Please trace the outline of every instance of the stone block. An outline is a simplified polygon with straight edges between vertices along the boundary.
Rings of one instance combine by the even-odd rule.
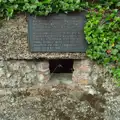
[[[80,60],[74,61],[73,68],[74,70],[72,78],[73,82],[75,82],[79,84],[89,84],[91,82],[90,80],[90,76],[92,69],[91,65],[92,67],[92,62],[91,61],[87,59],[88,60]]]
[[[20,60],[22,61],[16,60],[10,60],[8,61],[0,62],[1,66],[0,64],[0,88],[12,88],[27,87],[35,85],[40,84],[43,82],[47,82],[48,81],[50,77],[49,62],[45,61],[46,62],[42,61],[37,62],[33,61],[28,61]]]
[[[92,62],[89,60],[78,60],[74,61],[73,69],[76,70],[78,71],[76,72],[86,72],[84,73],[89,72],[87,73],[91,72],[91,68]]]
[[[50,77],[49,63],[48,61],[41,61],[43,62],[39,62],[37,65],[38,76],[37,74],[37,76],[39,81],[44,82],[45,82],[49,81]]]
[[[0,77],[2,77],[5,73],[4,74],[4,69],[2,68],[0,68]]]
[[[0,61],[0,67],[4,67],[4,62],[2,61]]]

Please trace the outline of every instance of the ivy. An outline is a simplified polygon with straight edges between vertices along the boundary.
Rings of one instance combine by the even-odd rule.
[[[108,67],[109,72],[111,72],[115,78],[116,78],[119,85],[120,85],[120,12],[119,10],[115,8],[113,9],[109,9],[109,7],[103,7],[99,5],[99,6],[97,5],[96,7],[91,9],[88,13],[86,17],[87,18],[87,22],[84,28],[84,31],[86,36],[87,42],[88,40],[89,47],[87,51],[87,55],[92,59],[97,61],[99,64],[103,64],[104,66]]]
[[[65,13],[73,11],[79,11],[85,9],[86,9],[90,6],[94,5],[93,3],[97,1],[97,3],[102,4],[104,6],[108,5],[106,6],[112,7],[110,6],[119,7],[120,5],[120,4],[119,0],[105,0],[107,1],[103,0],[0,0],[0,17],[3,18],[7,17],[9,18],[13,16],[15,14],[13,13],[21,12],[25,12],[37,15],[48,15],[50,13],[54,13],[65,12]],[[93,4],[90,4],[91,3]]]
[[[47,14],[52,13],[65,12],[66,13],[70,11],[80,10],[85,7],[85,9],[88,5],[88,2],[87,2],[80,0],[0,0],[0,16],[3,17],[8,17],[8,18],[12,17],[14,13],[19,12],[26,12],[37,15],[49,15]]]

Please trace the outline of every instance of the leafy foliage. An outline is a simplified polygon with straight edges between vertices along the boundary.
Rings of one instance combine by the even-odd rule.
[[[99,61],[97,62],[104,65],[108,67],[110,72],[114,75],[115,78],[117,78],[119,83],[120,83],[120,12],[119,10],[114,8],[115,9],[109,9],[109,7],[103,7],[99,5],[95,6],[97,7],[91,9],[88,13],[86,17],[87,17],[87,21],[88,21],[85,26],[84,29],[86,36],[87,42],[88,40],[89,47],[87,51],[87,54],[91,59]]]
[[[49,15],[47,14],[55,12],[57,13],[62,11],[66,12],[78,10],[81,10],[81,8],[86,7],[87,7],[87,2],[83,2],[82,0],[0,0],[0,7],[1,17],[6,17],[4,16],[11,17],[12,17],[13,13],[18,12],[24,12],[22,11],[32,13],[38,15]]]

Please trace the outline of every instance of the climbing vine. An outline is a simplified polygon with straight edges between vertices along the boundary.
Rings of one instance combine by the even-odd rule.
[[[31,13],[37,15],[49,15],[47,14],[55,12],[56,13],[61,12],[63,11],[67,13],[67,12],[71,11],[80,10],[84,7],[86,8],[88,5],[88,3],[86,2],[82,2],[85,0],[0,0],[0,5],[1,17],[5,17],[7,16],[8,18],[13,16],[14,13],[19,12],[26,12]]]
[[[88,42],[89,46],[87,52],[88,57],[92,59],[97,61],[100,64],[102,64],[108,68],[109,72],[111,72],[116,79],[117,79],[117,82],[120,86],[120,12],[117,5],[116,7],[114,6],[111,10],[110,7],[111,6],[103,7],[100,5],[98,5],[96,6],[90,10],[86,16],[87,20],[87,22],[84,28],[85,36],[86,34],[86,39]]]
[[[109,68],[109,70],[118,81],[118,82],[120,86],[120,1],[118,0],[0,0],[0,17],[1,19],[6,18],[8,19],[12,17],[17,13],[21,12],[33,14],[41,16],[41,15],[45,15],[45,16],[51,13],[56,13],[63,12],[67,13],[73,11],[80,11],[84,10],[87,14],[86,13],[87,22],[84,28],[85,35],[89,45],[87,52],[86,52],[88,57]]]

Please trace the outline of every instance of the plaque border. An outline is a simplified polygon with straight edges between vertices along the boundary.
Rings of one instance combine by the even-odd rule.
[[[87,47],[88,47],[88,43],[86,39],[83,40],[86,42],[86,43],[84,47],[85,48],[81,48],[73,51],[73,49],[69,50],[71,49],[67,50],[67,48],[65,51],[61,51],[51,50],[52,51],[42,50],[41,51],[35,50],[33,48],[33,42],[31,38],[32,36],[32,23],[33,17],[49,17],[53,15],[64,14],[66,13],[52,13],[47,16],[37,16],[32,14],[28,14],[27,19],[28,17],[28,33],[29,31],[28,36],[28,41],[29,47],[28,45],[30,52],[35,53],[86,53]],[[84,12],[71,12],[72,14],[76,13],[80,13],[82,15],[86,13]],[[69,15],[69,14],[70,13],[66,14]]]

